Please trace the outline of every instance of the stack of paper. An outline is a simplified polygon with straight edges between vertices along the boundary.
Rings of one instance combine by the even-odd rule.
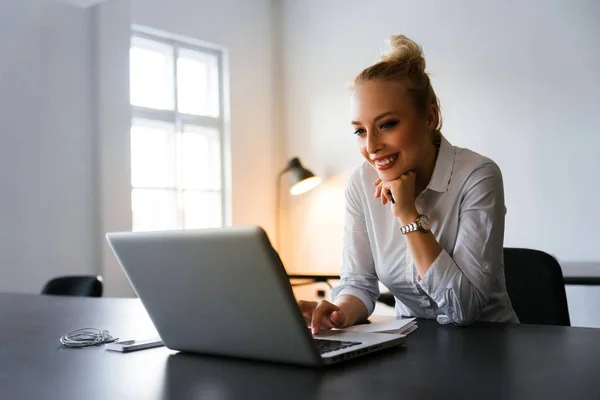
[[[355,332],[382,333],[390,333],[407,335],[409,334],[418,328],[415,318],[398,318],[391,316],[372,315],[368,320],[372,323],[366,324],[355,325],[344,329],[344,331]]]

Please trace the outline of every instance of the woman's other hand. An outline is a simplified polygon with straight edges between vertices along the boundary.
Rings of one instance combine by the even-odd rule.
[[[321,329],[328,330],[334,328],[342,328],[346,326],[347,320],[346,316],[342,310],[336,305],[322,299],[320,302],[299,300],[298,305],[301,311],[307,325],[312,328],[312,334],[318,334]]]

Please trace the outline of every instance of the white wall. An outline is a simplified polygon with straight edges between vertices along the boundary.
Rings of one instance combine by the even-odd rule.
[[[285,155],[300,155],[310,167],[327,179],[327,183],[314,192],[289,200],[283,253],[289,270],[297,272],[337,273],[340,267],[345,183],[348,175],[361,162],[349,124],[348,85],[359,71],[377,59],[387,37],[394,33],[405,33],[423,46],[433,85],[442,103],[445,135],[453,144],[475,150],[494,159],[503,170],[508,208],[505,245],[541,249],[554,255],[563,263],[577,261],[600,263],[598,228],[600,224],[600,196],[599,175],[600,121],[596,115],[600,107],[600,27],[597,22],[600,11],[600,2],[592,0],[564,1],[483,1],[457,0],[450,2],[381,0],[373,2],[341,0],[286,0],[283,4],[283,77],[285,112]],[[574,286],[567,288],[572,324],[580,326],[600,326],[600,315],[597,310],[600,288]]]
[[[130,4],[128,0],[110,0],[93,7],[94,53],[95,73],[93,77],[95,101],[95,151],[92,163],[95,168],[96,203],[95,208],[94,240],[96,255],[95,263],[100,266],[105,286],[105,295],[125,297],[133,296],[134,292],[126,278],[123,271],[106,241],[105,236],[106,232],[130,231],[132,226],[131,203],[131,186],[130,133],[131,111],[129,96],[129,56],[131,29]]]
[[[274,49],[276,41],[275,6],[270,0],[252,1],[148,1],[109,0],[92,8],[84,9],[42,0],[10,1],[0,3],[0,42],[3,55],[0,59],[0,116],[4,141],[0,149],[0,185],[6,193],[0,200],[0,290],[37,292],[48,277],[63,274],[102,273],[105,279],[105,294],[111,296],[129,296],[134,293],[104,240],[105,232],[131,229],[130,194],[129,103],[128,50],[132,23],[222,46],[226,52],[229,69],[230,94],[229,98],[232,204],[231,220],[235,224],[260,224],[273,236],[275,227],[275,177],[281,164],[278,137],[281,115],[274,112],[280,105],[274,100],[280,98]]]
[[[31,0],[3,0],[0,4],[0,185],[2,192],[0,199],[0,291],[27,292],[38,292],[49,278],[63,274],[96,273],[93,258],[93,196],[92,167],[89,161],[92,154],[92,71],[90,11],[65,5]]]
[[[129,101],[128,54],[131,23],[138,24],[225,47],[229,64],[232,209],[231,221],[235,224],[258,224],[264,226],[270,235],[274,235],[274,179],[282,161],[278,159],[276,127],[282,123],[273,111],[278,106],[273,100],[279,96],[275,73],[273,6],[270,0],[249,2],[237,1],[144,1],[108,0],[88,10],[42,0],[10,1],[0,3],[0,43],[3,56],[0,60],[0,115],[4,142],[0,149],[0,185],[6,192],[0,199],[0,290],[36,292],[49,277],[62,274],[102,273],[105,279],[105,293],[110,296],[129,296],[134,293],[104,240],[105,232],[131,229],[130,196]]]
[[[504,174],[508,212],[505,245],[537,248],[553,254],[561,261],[600,261],[597,229],[600,223],[599,159],[596,154],[600,144],[600,120],[595,116],[600,108],[600,28],[596,22],[600,12],[600,3],[593,0],[508,2],[459,0],[450,2],[381,0],[374,2],[335,0],[324,2],[316,0],[284,1],[283,18],[286,154],[303,156],[308,164],[330,181],[319,190],[291,202],[285,253],[292,270],[334,272],[339,268],[343,214],[343,190],[347,174],[361,162],[350,128],[347,85],[359,71],[377,59],[387,37],[393,33],[405,33],[423,46],[434,86],[441,100],[444,119],[444,133],[453,144],[473,149],[497,161]]]
[[[229,67],[231,171],[232,199],[232,224],[258,224],[264,226],[270,234],[274,235],[274,182],[277,172],[276,150],[277,142],[273,112],[275,91],[274,81],[273,24],[273,9],[271,0],[238,1],[234,0],[211,1],[207,0],[132,0],[131,14],[133,23],[221,46],[226,50]]]

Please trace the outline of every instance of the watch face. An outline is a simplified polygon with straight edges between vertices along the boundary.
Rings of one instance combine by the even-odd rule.
[[[420,224],[422,229],[426,231],[430,231],[431,229],[431,220],[425,215],[421,215],[420,218]]]

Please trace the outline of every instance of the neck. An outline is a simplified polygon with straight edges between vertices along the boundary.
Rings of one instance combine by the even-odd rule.
[[[415,186],[416,195],[418,195],[425,190],[431,180],[437,159],[438,153],[438,148],[432,144],[428,149],[427,154],[424,161],[420,167],[416,169],[416,188]]]

